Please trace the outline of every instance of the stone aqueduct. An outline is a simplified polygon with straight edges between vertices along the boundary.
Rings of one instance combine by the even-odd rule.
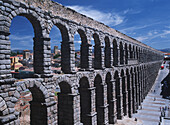
[[[132,117],[132,114],[136,112],[139,106],[151,88],[154,82],[161,64],[163,55],[158,51],[107,26],[103,24],[76,12],[57,3],[47,0],[0,0],[0,124],[11,125],[15,124],[16,125],[20,124],[19,119],[19,113],[15,111],[14,107],[21,93],[27,89],[31,91],[33,99],[30,103],[31,114],[30,117],[32,125],[44,125],[48,124],[52,125],[56,124],[63,125],[78,125],[82,124],[87,125],[103,125],[116,123],[117,119],[121,119],[125,116]],[[10,42],[9,38],[11,21],[15,16],[24,16],[30,21],[34,29],[34,70],[36,78],[32,78],[21,81],[17,81],[11,76],[10,69]],[[62,35],[61,52],[62,62],[61,60],[63,74],[57,75],[51,75],[51,60],[50,56],[51,52],[49,34],[51,29],[55,24],[60,30]],[[81,46],[81,67],[79,71],[75,73],[75,60],[74,37],[76,31],[79,33],[82,41]],[[95,42],[94,51],[94,67],[92,67],[92,50],[91,39],[93,38]],[[58,85],[62,91],[58,94],[58,102],[54,98],[54,92]]]

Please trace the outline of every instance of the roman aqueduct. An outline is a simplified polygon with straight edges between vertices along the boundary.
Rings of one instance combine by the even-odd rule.
[[[27,89],[31,91],[33,99],[30,103],[31,112],[30,117],[30,125],[53,125],[57,124],[62,125],[104,125],[116,123],[117,119],[123,119],[124,116],[132,117],[132,114],[136,112],[138,108],[152,86],[157,76],[158,71],[162,62],[163,56],[160,52],[107,26],[103,24],[52,1],[48,0],[0,0],[0,124],[5,125],[16,125],[20,124],[19,117],[19,112],[15,111],[14,107],[21,93]],[[10,45],[11,43],[9,38],[10,32],[10,27],[12,19],[17,16],[24,16],[30,21],[34,29],[34,66],[35,78],[24,79],[23,81],[18,81],[12,78],[10,67]],[[51,75],[51,54],[50,39],[49,35],[50,31],[53,26],[57,26],[59,28],[62,35],[61,50],[61,65],[63,74]],[[75,58],[74,35],[77,31],[81,38],[81,53],[80,70],[75,72]],[[92,66],[92,48],[91,39],[93,38],[95,42],[94,51],[94,66]],[[55,89],[59,86],[61,91],[58,95],[58,100],[54,100],[55,93],[54,95]]]

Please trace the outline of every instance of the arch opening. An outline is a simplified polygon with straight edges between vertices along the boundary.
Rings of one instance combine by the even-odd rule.
[[[74,120],[73,101],[73,96],[71,96],[71,88],[69,84],[66,82],[64,81],[59,83],[60,91],[61,92],[57,93],[58,99],[58,124],[61,125],[73,124],[74,123],[73,118]]]
[[[88,79],[86,77],[82,77],[84,78],[81,78],[79,82],[80,86],[79,88],[80,98],[80,119],[81,123],[85,124],[83,125],[87,125],[91,124],[91,120],[88,115],[90,115],[91,109],[91,94],[89,88],[90,88]]]
[[[141,72],[140,67],[137,68],[137,72],[138,86],[138,98],[139,102],[138,100],[140,106],[141,103],[141,81],[140,77],[141,79],[140,74],[141,76],[140,72],[140,70]]]
[[[136,59],[139,59],[139,53],[137,45],[136,48]]]
[[[82,55],[82,51],[81,51],[83,46],[82,45],[81,35],[80,36],[79,31],[81,33],[81,30],[78,30],[74,35],[74,41],[75,55],[75,63],[76,71],[80,70],[82,62],[81,61]]]
[[[136,55],[135,46],[133,44],[133,59],[136,59]]]
[[[118,47],[117,49],[118,45],[117,47],[117,42],[114,38],[113,43],[113,65],[116,66],[118,65]]]
[[[105,37],[105,66],[106,68],[110,68],[111,66],[111,55],[110,42],[109,37]]]
[[[107,104],[109,104],[108,109],[108,114],[109,124],[113,124],[114,122],[114,117],[113,119],[114,114],[114,110],[113,95],[113,85],[111,81],[111,74],[109,73],[107,73],[106,77],[106,81],[105,81],[107,85]]]
[[[94,33],[96,34],[93,34],[94,44],[95,44],[93,50],[94,48],[94,63],[93,67],[96,69],[100,69],[102,65],[101,59],[102,61],[101,52],[101,44],[98,34]]]
[[[120,64],[123,65],[124,63],[124,54],[123,45],[121,41],[119,46],[120,52]]]
[[[133,53],[132,48],[130,43],[129,47],[130,55],[130,59],[133,59]]]
[[[136,101],[136,106],[135,104],[136,108],[137,109],[138,109],[139,99],[138,90],[139,92],[138,82],[137,84],[138,80],[138,76],[137,73],[138,75],[137,70],[135,66],[134,70],[135,76],[135,90],[136,88],[135,93],[136,99],[135,97]]]
[[[121,111],[122,113],[121,108],[122,110],[121,105],[121,95],[120,91],[121,93],[120,89],[121,91],[120,86],[120,78],[117,70],[114,75],[114,79],[116,80],[115,89],[116,105],[117,115],[118,120],[119,119],[123,118],[122,117],[122,114]]]
[[[127,86],[128,98],[128,115],[131,119],[132,115],[132,112],[131,114],[132,108],[131,100],[132,98],[132,88],[131,90],[132,86],[131,88],[130,76],[129,71],[130,70],[126,69],[127,82]]]
[[[37,62],[36,60],[38,55],[41,57],[41,56],[37,51],[38,49],[36,45],[40,42],[36,39],[42,35],[40,34],[41,30],[39,25],[37,21],[32,17],[32,18],[28,15],[21,14],[13,18],[11,24],[10,28],[10,32],[9,39],[11,40],[11,51],[10,56],[11,64],[10,62],[11,68],[12,77],[17,79],[32,78],[34,77],[34,73],[38,73],[44,71],[41,69],[38,70],[40,71],[37,71],[37,66],[36,68]],[[33,22],[34,20],[35,24]],[[37,26],[34,25],[37,24]],[[38,33],[36,32],[40,32],[40,33]],[[10,46],[8,47],[9,49],[10,47]],[[40,64],[41,66],[41,61]]]
[[[128,64],[128,57],[129,59],[128,54],[127,43],[125,43],[125,64]]]
[[[88,60],[89,60],[88,58],[89,54],[88,56],[89,50],[89,44],[88,44],[86,35],[84,31],[80,29],[79,28],[74,36],[75,48],[75,58],[76,64],[75,62],[77,70],[81,68],[81,69],[85,69],[89,68],[89,64]]]
[[[97,117],[97,124],[103,124],[104,122],[105,117],[104,115],[104,111],[101,107],[104,105],[104,92],[103,94],[104,90],[102,84],[102,79],[100,75],[98,75],[95,77],[94,84],[96,88],[96,99],[95,97],[96,101],[96,105]]]
[[[35,86],[34,87],[27,89],[24,91],[20,93],[20,96],[14,107],[15,111],[19,112],[19,116],[20,124],[23,125],[27,124],[30,125],[34,125],[39,124],[46,125],[47,123],[47,107],[43,104],[45,104],[45,100],[44,95],[40,89]],[[42,112],[38,115],[37,116],[37,112]]]
[[[50,31],[51,42],[51,46],[50,51],[53,52],[52,57],[51,55],[52,60],[51,61],[52,69],[52,73],[57,74],[66,73],[70,73],[70,61],[68,61],[70,58],[70,50],[69,39],[70,41],[67,28],[63,24],[59,23],[55,23],[51,30]],[[52,48],[54,47],[54,49],[51,49]]]
[[[122,88],[123,102],[123,111],[124,115],[127,115],[127,107],[126,103],[127,105],[126,98],[127,98],[126,95],[127,87],[126,89],[127,85],[126,87],[126,80],[125,82],[126,78],[125,80],[125,74],[123,70],[121,71],[122,83]]]
[[[135,88],[134,77],[133,70],[132,67],[130,71],[131,75],[131,80],[132,94],[132,109],[134,114],[136,110],[134,109],[136,109],[135,106],[135,99],[136,101],[135,97],[136,99],[135,94]]]
[[[62,36],[60,30],[57,26],[53,26],[51,30],[49,35],[51,39],[51,71],[53,75],[53,73],[56,74],[60,74],[62,73],[61,68],[61,46]]]

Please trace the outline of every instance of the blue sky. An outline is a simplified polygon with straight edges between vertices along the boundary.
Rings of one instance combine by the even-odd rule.
[[[60,3],[90,17],[98,21],[102,22],[111,27],[121,32],[142,42],[152,47],[157,49],[170,48],[170,0],[83,0],[85,1],[79,0],[53,0]],[[32,26],[27,19],[21,17],[17,17],[13,19],[11,29],[10,27],[11,34],[10,36],[12,49],[31,49],[33,44],[32,38],[34,35]],[[54,26],[50,34],[52,49],[54,45],[60,46],[61,39],[61,35],[58,29]],[[80,38],[77,33],[75,36],[75,45],[76,49],[79,49],[80,42]]]

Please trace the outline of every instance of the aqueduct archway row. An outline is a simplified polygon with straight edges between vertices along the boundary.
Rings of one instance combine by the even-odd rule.
[[[162,59],[162,54],[158,51],[152,48],[100,23],[78,13],[73,10],[66,8],[59,4],[46,0],[42,1],[36,0],[0,0],[0,72],[0,123],[3,124],[19,124],[18,118],[19,114],[14,109],[15,104],[20,96],[21,92],[27,89],[31,91],[33,98],[30,104],[31,114],[31,124],[56,124],[67,125],[83,123],[85,125],[94,124],[102,124],[115,123],[117,119],[121,119],[126,115],[130,117],[136,111],[150,89],[157,75]],[[20,82],[15,82],[11,75],[10,68],[10,41],[9,39],[11,22],[15,16],[24,16],[31,22],[34,29],[34,72],[39,78],[28,79]],[[49,33],[54,25],[59,28],[62,36],[61,51],[61,59],[62,71],[66,74],[53,76],[51,74],[51,53]],[[81,71],[75,72],[75,58],[74,35],[77,31],[80,35],[81,39]],[[92,67],[92,48],[91,39],[93,38],[95,43],[94,50],[94,67]],[[54,93],[57,86],[59,86],[61,90],[60,94],[58,94],[58,102],[54,98]]]

